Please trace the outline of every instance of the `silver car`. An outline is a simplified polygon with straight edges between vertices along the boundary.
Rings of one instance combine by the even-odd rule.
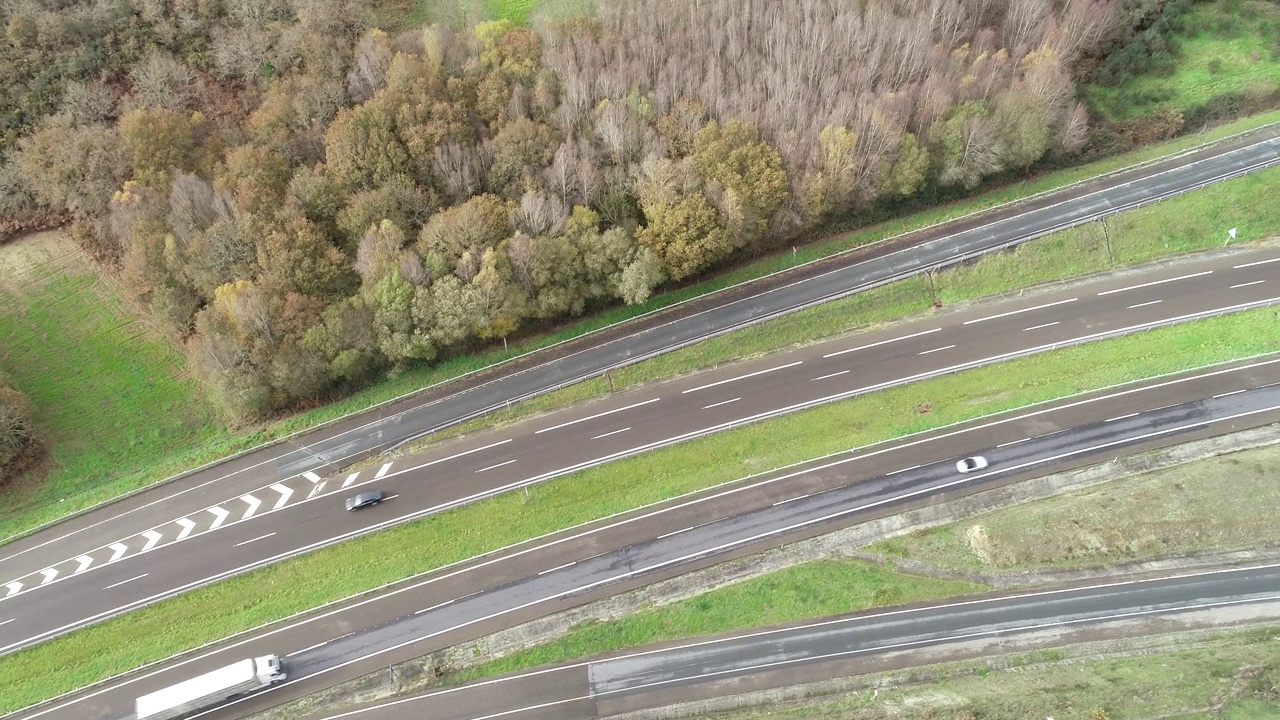
[[[981,456],[973,456],[958,461],[956,465],[958,472],[963,473],[968,473],[986,468],[989,464],[985,457]]]

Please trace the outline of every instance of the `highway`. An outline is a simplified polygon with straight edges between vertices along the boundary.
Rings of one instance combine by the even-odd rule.
[[[905,382],[1129,330],[1280,301],[1280,284],[1275,281],[1280,253],[1273,249],[1229,254],[1215,259],[1170,264],[1141,274],[1126,273],[1002,303],[970,308],[864,335],[856,335],[612,396],[604,401],[554,413],[328,481],[301,480],[288,496],[264,487],[241,498],[176,517],[131,537],[116,538],[50,565],[36,554],[21,555],[0,568],[40,559],[8,582],[7,597],[0,598],[0,650],[11,651],[76,627],[247,568],[480,497],[721,430]],[[393,496],[386,504],[357,514],[343,511],[342,498],[375,485]]]
[[[838,455],[526,545],[435,574],[392,591],[242,638],[224,647],[84,693],[19,717],[125,718],[133,697],[243,657],[271,652],[286,654],[291,681],[206,716],[215,719],[238,717],[439,648],[668,577],[887,514],[1043,473],[1102,461],[1112,457],[1280,420],[1280,359],[1171,378],[1139,388],[1120,389]],[[955,457],[979,450],[992,461],[988,470],[967,475],[955,473]]]
[[[732,427],[916,379],[1135,328],[1280,301],[1280,284],[1275,281],[1280,251],[1264,249],[1169,265],[1141,274],[1123,274],[999,304],[946,313],[876,333],[851,336],[724,369],[660,383],[445,445],[373,468],[314,483],[305,478],[256,489],[237,499],[178,515],[130,537],[105,538],[99,546],[50,563],[43,553],[28,553],[5,562],[6,597],[0,598],[0,651],[9,652],[77,626],[285,556],[501,491]],[[375,509],[348,515],[341,498],[375,484],[395,497]]]
[[[500,716],[531,720],[587,720],[711,696],[718,692],[740,692],[801,682],[798,671],[804,669],[807,680],[858,673],[874,657],[983,638],[1008,638],[1030,632],[1079,630],[1110,621],[1177,617],[1190,611],[1276,603],[1280,598],[1280,566],[1263,566],[1135,581],[1106,582],[1095,585],[944,602],[922,607],[862,613],[849,617],[813,621],[786,628],[745,633],[657,649],[641,648],[596,661],[579,662],[375,704],[355,710],[316,715],[331,720],[478,720]],[[754,680],[750,686],[729,682],[745,678]]]
[[[536,355],[509,366],[520,372],[494,371],[501,376],[455,393],[452,385],[329,425],[300,437],[227,461],[7,544],[0,552],[0,578],[19,580],[23,574],[51,569],[50,563],[79,558],[136,534],[137,545],[155,547],[163,538],[142,535],[162,523],[251,495],[239,512],[296,501],[299,487],[310,493],[312,480],[330,474],[348,460],[513,402],[733,328],[1016,243],[1058,229],[1207,184],[1280,163],[1280,139],[1272,132],[1205,150],[962,221],[796,272],[803,279],[792,282],[788,276],[759,283],[771,289],[754,294],[740,288],[626,325],[636,332],[620,329]],[[72,564],[71,569],[101,563],[96,556]],[[60,568],[56,574],[37,578],[40,583],[67,576]],[[134,551],[131,540],[107,555]]]

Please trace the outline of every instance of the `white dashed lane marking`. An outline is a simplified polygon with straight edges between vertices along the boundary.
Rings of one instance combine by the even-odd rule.
[[[342,488],[345,488],[351,485],[356,479],[359,475],[359,472],[357,472],[349,475],[342,484]]]
[[[386,475],[391,468],[393,463],[386,463],[378,470],[373,479],[379,479]]]

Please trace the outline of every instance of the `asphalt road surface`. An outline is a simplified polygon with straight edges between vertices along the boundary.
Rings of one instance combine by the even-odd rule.
[[[813,621],[797,627],[747,633],[656,650],[644,648],[606,660],[575,663],[317,717],[359,720],[486,720],[493,718],[592,720],[621,711],[664,706],[670,702],[708,696],[729,684],[729,693],[748,689],[725,682],[770,672],[779,678],[766,686],[788,683],[788,672],[813,664],[869,660],[876,656],[982,638],[1006,638],[1033,631],[1078,629],[1117,619],[1160,618],[1212,608],[1271,603],[1280,600],[1280,567],[1267,566],[1138,581],[1110,582],[1090,586],[940,603],[924,607],[863,613],[853,617]],[[698,684],[714,684],[699,693],[675,692]],[[835,676],[858,671],[846,665],[831,673]]]
[[[1028,411],[838,456],[529,545],[438,574],[387,593],[239,640],[235,643],[22,715],[26,717],[128,718],[134,697],[240,658],[272,652],[286,654],[290,681],[208,715],[211,719],[238,717],[387,665],[572,606],[763,549],[927,503],[1046,472],[1096,462],[1120,455],[1280,420],[1280,361],[1169,379],[1142,389],[1117,390],[1053,407]],[[963,475],[955,472],[955,457],[979,451],[992,462],[987,470]]]
[[[0,565],[12,578],[0,603],[0,649],[9,652],[78,626],[299,551],[328,544],[405,519],[439,511],[479,497],[756,420],[929,376],[1123,331],[1280,301],[1280,253],[1269,249],[1170,265],[1153,272],[1122,275],[1000,304],[978,307],[877,333],[848,337],[760,360],[623,393],[602,402],[538,418],[343,477],[260,488],[230,502],[201,508],[184,508],[139,534],[111,539],[50,564],[38,554],[23,554]],[[356,513],[344,512],[342,498],[376,485],[391,496],[381,507]]]
[[[427,396],[396,403],[215,466],[17,540],[0,549],[0,578],[12,578],[22,586],[0,591],[13,595],[32,586],[23,574],[57,569],[34,580],[43,584],[102,563],[105,558],[87,554],[135,535],[139,536],[105,552],[109,560],[165,540],[146,533],[189,512],[208,512],[207,522],[225,523],[297,500],[344,461],[504,405],[745,324],[861,290],[894,279],[1003,247],[1070,225],[1280,163],[1280,138],[1259,139],[1196,152],[1194,162],[1174,161],[1109,178],[997,213],[1001,218],[966,230],[900,250],[869,249],[867,261],[852,254],[848,265],[805,280],[732,301],[502,377],[448,397]],[[235,505],[241,497],[240,507],[222,517],[212,509],[226,502]],[[199,531],[198,524],[178,530],[186,537]],[[73,560],[66,568],[54,568],[50,563]]]

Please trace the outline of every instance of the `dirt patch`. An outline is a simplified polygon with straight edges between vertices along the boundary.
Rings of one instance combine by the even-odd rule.
[[[1280,507],[1280,484],[1275,481],[1280,464],[1280,445],[1271,445],[1169,467],[1075,493],[986,513],[984,517],[878,544],[867,550],[945,569],[1000,571],[1087,567],[1197,552],[1206,548],[1234,550],[1280,546],[1280,526],[1274,522],[1275,508]]]
[[[61,229],[33,233],[0,246],[0,293],[19,295],[60,276],[78,274],[98,274],[98,269],[74,242],[68,233]]]

